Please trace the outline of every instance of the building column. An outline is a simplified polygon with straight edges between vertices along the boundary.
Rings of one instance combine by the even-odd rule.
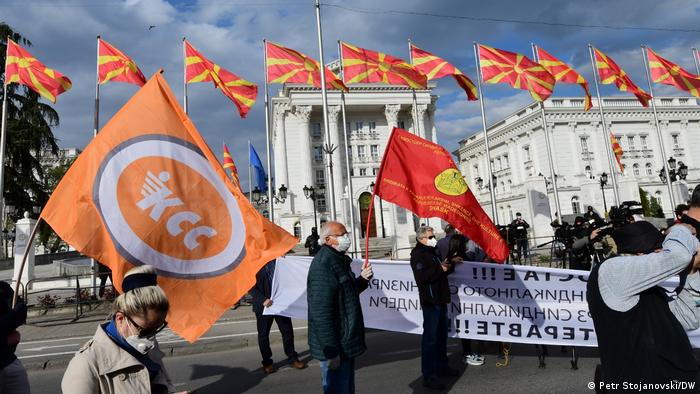
[[[275,186],[278,191],[281,185],[289,186],[287,160],[287,149],[286,138],[285,121],[286,113],[289,109],[288,105],[281,104],[274,106],[274,124],[273,128],[274,138],[274,164]]]
[[[313,175],[311,143],[310,118],[312,106],[295,106],[294,112],[299,124],[300,163],[301,169],[301,177],[295,185],[289,187],[294,193],[298,202],[299,211],[303,214],[313,216],[313,201],[304,197],[303,186],[313,186],[314,182]]]
[[[339,221],[348,222],[344,224],[349,225],[349,220],[345,220],[345,211],[341,209],[343,196],[345,190],[344,187],[343,177],[344,171],[344,160],[345,156],[342,151],[344,146],[341,143],[338,116],[341,110],[340,106],[328,106],[327,110],[328,112],[330,143],[332,147],[336,147],[332,155],[333,161],[333,179],[335,191],[335,199],[336,209]]]
[[[432,142],[437,144],[437,131],[435,123],[435,114],[436,108],[435,104],[430,104],[427,108],[428,118],[428,122],[430,133],[430,139]]]
[[[426,131],[426,127],[425,116],[428,106],[424,104],[420,104],[416,106],[417,119],[418,125],[416,132],[420,137],[425,139],[427,134]]]

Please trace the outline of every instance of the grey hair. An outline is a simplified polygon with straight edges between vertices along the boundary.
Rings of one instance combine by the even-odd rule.
[[[167,315],[169,308],[169,302],[165,293],[158,285],[154,286],[148,286],[137,288],[121,294],[116,298],[113,304],[113,313],[121,312],[129,316],[145,316],[148,310],[154,310]],[[153,274],[157,273],[155,267],[148,265],[143,265],[132,268],[125,274],[125,278],[131,275],[144,273]]]
[[[321,227],[321,230],[319,234],[319,238],[318,241],[319,245],[324,245],[327,237],[332,235],[331,230],[332,224],[342,224],[336,221],[327,221],[329,222],[325,222]]]
[[[419,228],[416,233],[416,239],[420,239],[425,238],[428,232],[434,232],[433,228],[428,226],[423,226]]]

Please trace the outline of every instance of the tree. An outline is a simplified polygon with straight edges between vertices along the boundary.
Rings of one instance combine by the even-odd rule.
[[[648,194],[645,190],[640,187],[639,190],[640,198],[643,209],[644,216],[651,217],[653,216],[651,208]]]
[[[40,157],[43,153],[58,154],[58,145],[51,129],[59,125],[59,117],[57,112],[48,104],[41,102],[37,93],[23,85],[13,83],[7,86],[7,136],[4,184],[4,192],[5,204],[11,204],[17,207],[16,214],[9,219],[15,220],[20,218],[25,211],[32,212],[32,206],[43,206],[48,199],[50,191],[46,190],[44,182],[44,170],[40,162]],[[23,46],[31,46],[31,42],[14,30],[4,22],[0,22],[0,37],[9,37]],[[5,63],[7,42],[3,40],[0,44],[0,62]],[[4,85],[5,74],[3,69],[0,79]],[[0,91],[0,99],[4,92]]]

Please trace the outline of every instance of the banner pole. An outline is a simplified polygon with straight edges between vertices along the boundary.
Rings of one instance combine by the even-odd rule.
[[[186,37],[182,37],[183,49],[183,107],[185,114],[188,114],[188,92],[187,75],[186,71],[187,67],[186,42]]]
[[[557,213],[557,221],[561,226],[562,222],[561,216],[562,216],[557,183],[557,178],[555,170],[549,133],[547,126],[544,102],[539,102],[539,106],[542,120],[542,126],[545,138],[545,142],[551,179],[553,187],[553,191]],[[531,43],[532,51],[535,62],[539,63],[539,58],[536,44]],[[545,183],[545,187],[547,187],[546,182]]]
[[[473,42],[474,48],[475,62],[476,66],[477,82],[482,121],[483,133],[486,156],[486,161],[488,173],[488,183],[491,197],[492,219],[498,226],[499,220],[497,215],[496,204],[495,184],[493,181],[492,169],[490,157],[490,149],[488,139],[487,126],[485,114],[484,99],[482,91],[482,77],[479,56],[479,44],[475,41]]]
[[[270,134],[269,95],[268,88],[267,65],[266,40],[263,38],[263,58],[264,62],[263,69],[265,70],[264,75],[264,104],[266,136],[266,148],[267,160],[266,160],[268,168],[267,175],[267,192],[268,200],[269,220],[274,223],[274,199],[273,190],[274,186],[272,183],[272,164],[271,151],[272,153]]]
[[[0,197],[0,213],[4,214],[5,206],[4,189],[5,165],[5,159],[6,133],[8,119],[7,118],[7,97],[8,93],[6,79],[3,84],[3,93],[2,116],[2,124],[0,127]],[[9,52],[9,46],[10,38],[8,34],[6,38],[6,52],[5,75],[6,77],[7,56]],[[2,223],[3,230],[6,224],[7,223]],[[8,239],[3,241],[7,243]],[[1,217],[5,218],[4,215]]]
[[[603,138],[606,150],[611,177],[615,205],[619,205],[620,201],[617,180],[617,172],[613,163],[613,155],[610,136],[611,134],[608,130],[604,115],[603,105],[603,101],[601,97],[599,85],[598,81],[599,77],[596,66],[593,46],[588,43],[589,55],[591,62],[592,70],[593,68],[594,84],[596,89],[600,118],[601,118],[602,128],[604,136]]]
[[[693,47],[692,50],[694,63],[695,65],[697,75],[698,74],[700,74],[700,65],[698,57],[698,49]]]
[[[667,157],[659,120],[658,117],[653,90],[653,86],[651,77],[647,52],[647,48],[645,45],[641,45],[645,70],[648,82],[649,92],[652,97],[650,101],[653,115],[655,123],[658,141],[664,170],[666,174],[666,184],[669,194],[669,201],[671,205],[670,210],[673,213],[675,209],[676,205],[675,199],[672,187],[671,175],[669,166],[667,161]]]
[[[96,72],[95,98],[94,105],[94,116],[93,139],[96,137],[99,130],[99,96],[100,92],[99,63],[99,52],[101,35],[97,35]],[[96,275],[97,267],[96,259],[92,258],[90,259],[91,265],[91,276],[92,294],[94,297],[97,293],[97,279]]]
[[[250,146],[251,148],[250,140],[248,140],[248,159],[249,157],[248,164],[248,175],[249,185],[248,198],[250,203],[252,204],[252,192],[253,188],[252,183],[251,162],[250,157]]]

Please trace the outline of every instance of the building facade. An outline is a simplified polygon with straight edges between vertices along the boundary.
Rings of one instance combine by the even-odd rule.
[[[390,238],[399,255],[405,255],[411,238],[415,233],[416,221],[410,212],[387,202],[371,201],[371,185],[375,180],[392,127],[397,126],[420,135],[429,140],[436,141],[436,132],[434,119],[436,96],[431,94],[432,88],[414,91],[405,87],[376,84],[353,84],[344,96],[344,115],[340,91],[328,90],[328,108],[330,141],[326,141],[324,126],[321,90],[304,85],[288,84],[282,87],[277,96],[271,98],[272,114],[272,141],[274,152],[274,183],[276,191],[283,185],[288,188],[288,198],[283,202],[276,202],[274,206],[274,221],[303,241],[314,227],[330,219],[330,178],[335,185],[335,202],[337,218],[350,230],[350,213],[354,215],[357,226],[355,244],[365,237],[365,225],[370,222],[369,237]],[[314,199],[305,197],[304,187],[313,187],[317,192],[322,184],[326,191]],[[335,148],[332,155],[333,167],[331,176],[324,147],[328,142]],[[350,177],[352,184],[352,196],[349,191],[345,157],[350,157]],[[370,204],[374,204],[371,221],[368,217]],[[414,121],[414,95],[418,122]],[[345,145],[344,124],[349,144]]]
[[[493,124],[488,128],[490,155],[495,183],[496,205],[495,223],[508,224],[519,211],[532,225],[531,236],[552,236],[550,224],[556,211],[541,115],[538,104],[534,103]],[[611,140],[604,133],[596,98],[592,110],[583,112],[583,98],[556,98],[545,101],[545,117],[551,145],[561,211],[565,215],[580,214],[590,205],[601,214],[615,204],[611,178],[602,188],[599,175],[611,173],[606,149]],[[659,176],[663,161],[652,110],[641,106],[634,97],[612,97],[602,99],[607,129],[616,136],[624,152],[622,159],[625,168],[624,173],[616,172],[620,201],[640,200],[640,188],[659,203],[667,217],[672,217],[673,211],[667,186]],[[700,153],[691,147],[700,143],[700,109],[697,98],[679,97],[655,98],[667,160],[671,155],[678,164],[684,163],[689,169],[687,179],[673,182],[672,187],[676,204],[688,201],[688,192],[700,181]],[[487,161],[482,131],[461,141],[457,152],[460,169],[485,211],[493,217],[489,187]],[[482,180],[483,187],[478,186],[478,179]]]

